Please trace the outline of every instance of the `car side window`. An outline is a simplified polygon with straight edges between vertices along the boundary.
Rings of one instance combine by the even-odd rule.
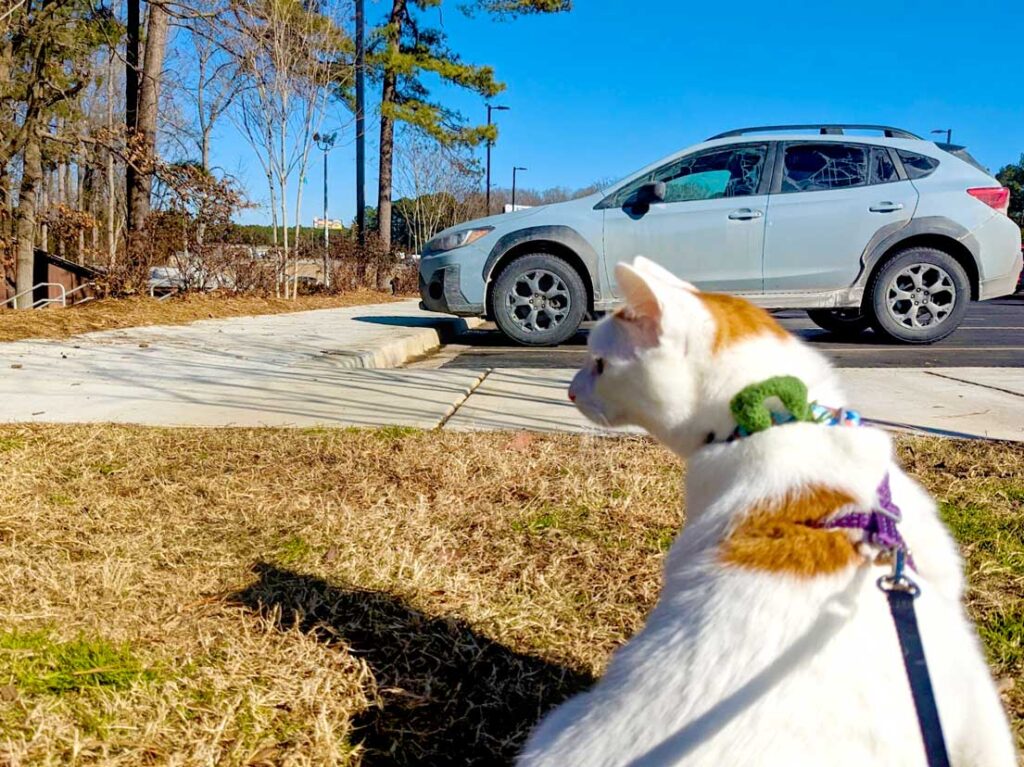
[[[755,195],[760,182],[767,150],[766,144],[735,147],[688,156],[646,174],[630,183],[615,195],[614,207],[624,207],[640,187],[648,183],[660,181],[666,184],[665,203],[671,203]]]
[[[903,165],[908,178],[912,180],[923,178],[931,174],[939,166],[939,161],[931,157],[908,151],[902,150],[898,150],[898,155]]]
[[[827,143],[790,145],[785,148],[781,189],[782,193],[820,191],[867,185],[869,177],[868,150],[863,146],[837,143]]]
[[[872,147],[870,159],[870,176],[869,183],[874,184],[878,184],[899,181],[899,176],[896,168],[889,154],[889,150],[884,147]]]

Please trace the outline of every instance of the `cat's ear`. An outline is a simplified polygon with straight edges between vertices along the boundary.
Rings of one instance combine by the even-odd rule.
[[[695,293],[700,291],[691,283],[683,280],[673,273],[648,258],[641,256],[636,256],[632,265],[634,269],[663,282],[670,284],[675,284],[688,290]]]
[[[664,312],[665,305],[659,295],[660,289],[655,279],[625,262],[617,264],[615,268],[615,276],[622,293],[629,315],[634,318],[643,318],[651,321],[656,325],[660,325]]]

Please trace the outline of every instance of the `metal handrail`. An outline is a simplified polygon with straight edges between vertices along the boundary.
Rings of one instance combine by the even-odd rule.
[[[95,287],[95,282],[87,282],[65,293],[65,306],[68,298],[76,293],[85,289]],[[91,300],[91,297],[86,297],[83,301]],[[83,302],[81,301],[75,301],[72,305]]]
[[[59,283],[41,282],[1,302],[0,306],[10,303],[15,303],[19,297],[33,293],[37,288],[46,287],[59,287],[61,292],[60,298],[46,298],[38,300],[31,305],[31,308],[36,308],[50,304],[60,302],[62,307],[66,307],[66,300],[67,292],[63,285]]]
[[[66,288],[60,283],[40,283],[35,287],[58,287],[60,290],[60,298],[44,298],[39,300],[32,304],[32,308],[39,308],[47,306],[51,304],[59,302],[62,308],[66,308],[67,304],[66,298],[67,294]]]

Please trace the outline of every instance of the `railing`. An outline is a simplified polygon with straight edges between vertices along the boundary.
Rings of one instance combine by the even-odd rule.
[[[65,293],[65,306],[68,298],[77,293],[86,289],[95,287],[95,283],[89,282],[81,285]],[[94,296],[85,296],[80,300],[71,302],[73,306],[82,303],[94,300]]]
[[[59,283],[41,282],[2,302],[0,306],[10,303],[16,305],[16,300],[22,296],[32,294],[36,289],[44,287],[57,287],[61,290],[59,298],[43,298],[31,304],[31,308],[38,308],[54,303],[60,303],[62,307],[66,305],[66,290],[63,285]]]
[[[95,287],[95,282],[84,283],[68,292],[62,283],[41,282],[1,302],[0,307],[9,304],[16,306],[17,298],[34,293],[37,289],[54,287],[59,288],[60,294],[57,298],[48,297],[40,299],[32,303],[30,308],[40,308],[54,304],[58,304],[63,308],[67,308],[67,298],[87,288]],[[81,300],[73,303],[80,303],[93,299],[86,297]]]

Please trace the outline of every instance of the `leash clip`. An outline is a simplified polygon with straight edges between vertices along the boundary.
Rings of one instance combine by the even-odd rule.
[[[877,581],[878,588],[884,592],[891,592],[895,591],[908,593],[912,599],[920,596],[920,587],[905,573],[906,555],[905,547],[900,546],[889,549],[887,553],[892,558],[892,573],[882,576]]]

